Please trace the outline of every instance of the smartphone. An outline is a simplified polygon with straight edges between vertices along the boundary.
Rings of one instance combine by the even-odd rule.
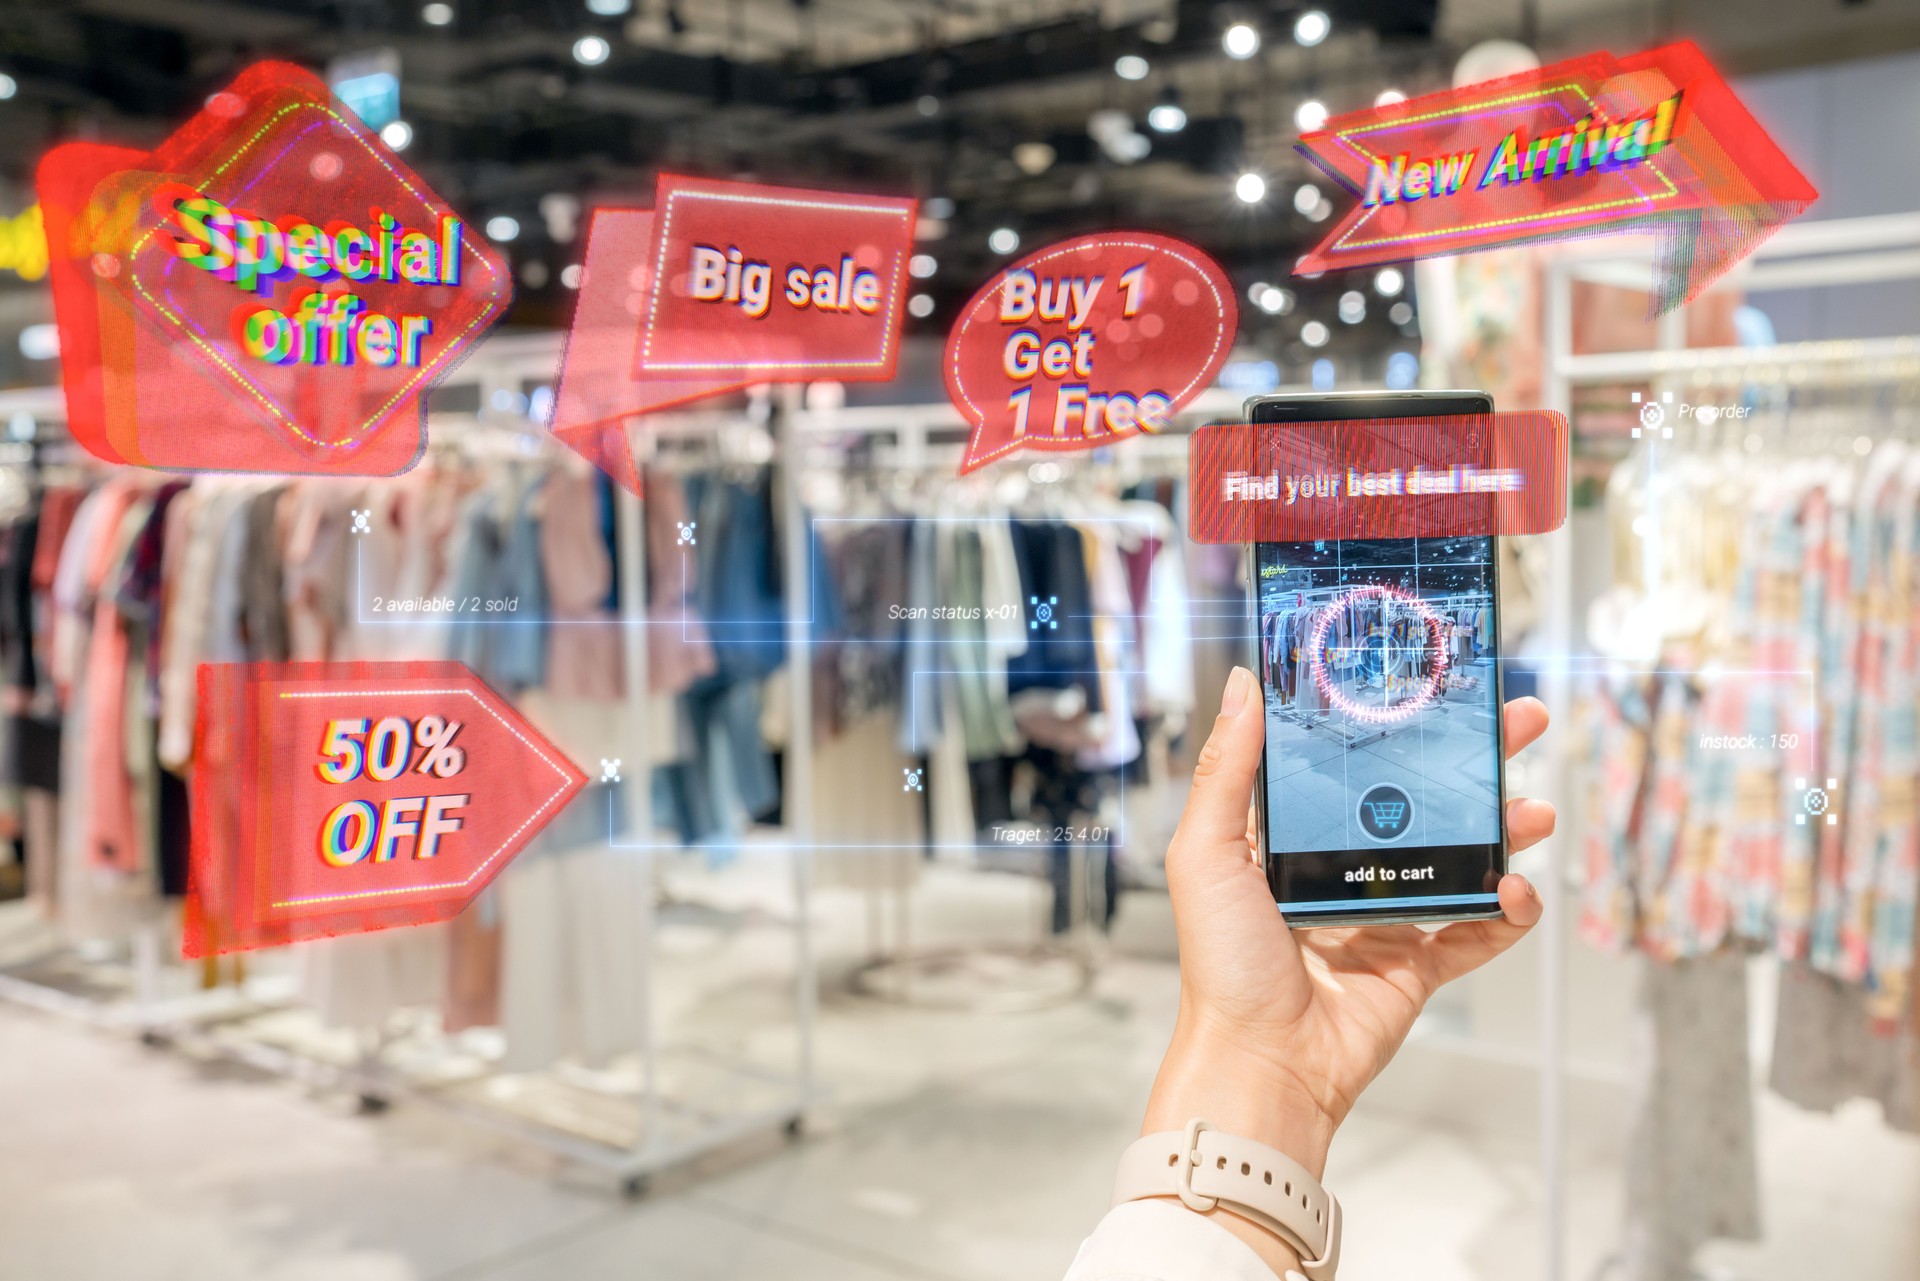
[[[1265,700],[1266,738],[1256,808],[1259,849],[1275,902],[1293,927],[1488,919],[1501,914],[1495,889],[1506,870],[1505,787],[1496,541],[1490,534],[1447,538],[1359,539],[1255,543],[1250,547],[1255,671]],[[1274,394],[1247,401],[1247,422],[1304,424],[1493,413],[1493,399],[1482,391]]]

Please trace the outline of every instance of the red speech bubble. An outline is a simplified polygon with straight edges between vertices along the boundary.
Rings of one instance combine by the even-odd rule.
[[[963,474],[1020,449],[1078,450],[1161,429],[1215,377],[1231,347],[1239,316],[1230,283],[1219,267],[1191,245],[1149,232],[1087,236],[1050,246],[1013,263],[982,287],[965,306],[948,339],[944,364],[949,397],[974,428],[959,470]]]
[[[110,460],[171,469],[391,475],[413,463],[425,443],[424,394],[451,370],[504,310],[511,290],[505,262],[308,72],[287,64],[262,62],[210,98],[195,117],[150,154],[76,143],[50,151],[39,171],[71,424],[82,445]]]
[[[623,432],[628,418],[766,381],[887,381],[896,367],[915,214],[914,201],[661,175],[655,210],[597,208],[590,224],[582,284],[562,366],[551,429],[557,437],[637,494],[641,483]]]
[[[452,918],[586,785],[586,775],[463,665],[456,662],[361,663],[207,664],[200,667],[188,900],[183,945],[186,956],[198,956]]]
[[[1489,414],[1308,423],[1212,425],[1194,431],[1189,443],[1189,532],[1195,543],[1218,543],[1530,534],[1557,529],[1566,515],[1569,434],[1566,416],[1549,410]]]

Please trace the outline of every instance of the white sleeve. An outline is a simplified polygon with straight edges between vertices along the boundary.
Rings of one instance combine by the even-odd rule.
[[[1215,1222],[1168,1200],[1153,1199],[1128,1202],[1113,1207],[1082,1245],[1064,1281],[1276,1281],[1275,1273],[1247,1244]]]

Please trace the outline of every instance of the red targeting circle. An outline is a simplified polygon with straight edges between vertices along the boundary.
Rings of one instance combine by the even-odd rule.
[[[1419,596],[1398,588],[1378,584],[1357,587],[1337,598],[1315,613],[1309,638],[1312,677],[1327,703],[1354,718],[1376,724],[1392,723],[1408,717],[1432,703],[1443,692],[1449,660],[1448,623]],[[1427,629],[1427,676],[1408,698],[1386,705],[1360,704],[1343,692],[1327,664],[1328,651],[1327,638],[1338,612],[1363,599],[1382,599],[1404,606],[1416,614]]]

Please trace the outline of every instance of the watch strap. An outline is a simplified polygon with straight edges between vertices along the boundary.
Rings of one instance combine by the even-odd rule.
[[[1182,1132],[1171,1131],[1145,1135],[1126,1148],[1117,1171],[1113,1204],[1156,1197],[1176,1196],[1190,1209],[1205,1214],[1220,1206],[1276,1234],[1297,1252],[1307,1281],[1333,1281],[1340,1253],[1341,1221],[1339,1204],[1302,1165],[1267,1145],[1222,1132],[1197,1118]]]

